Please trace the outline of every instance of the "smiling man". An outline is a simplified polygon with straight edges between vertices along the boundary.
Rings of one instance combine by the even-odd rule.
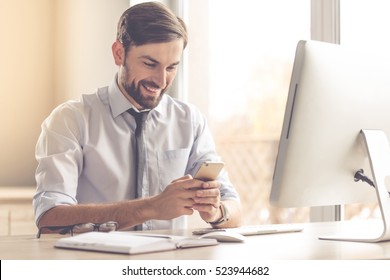
[[[170,229],[187,227],[186,216],[198,211],[202,219],[215,227],[234,227],[240,224],[240,206],[239,197],[224,171],[215,181],[203,182],[192,177],[203,161],[216,161],[220,159],[216,153],[214,143],[204,118],[197,109],[190,105],[172,98],[166,94],[173,82],[183,51],[187,44],[187,32],[184,22],[160,3],[142,3],[134,6],[125,11],[119,20],[117,38],[112,47],[113,58],[119,70],[110,86],[98,89],[92,94],[84,95],[77,101],[69,101],[57,107],[44,122],[36,148],[36,156],[38,163],[36,174],[37,189],[33,202],[37,224],[40,229],[54,228],[72,230],[74,225],[87,224],[91,230],[98,229],[100,225],[112,220],[120,229]],[[142,127],[136,121],[137,115],[143,112],[145,117]],[[141,141],[143,146],[141,154],[137,148]]]

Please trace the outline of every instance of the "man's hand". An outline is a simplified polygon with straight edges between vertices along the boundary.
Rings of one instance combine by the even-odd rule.
[[[201,218],[207,222],[213,221],[219,218],[220,213],[219,209],[220,199],[220,183],[217,181],[204,182],[199,180],[193,179],[191,175],[187,175],[177,179],[167,186],[162,193],[151,198],[149,206],[153,209],[152,215],[154,219],[169,220],[184,215],[192,215],[194,210],[199,211]]]
[[[150,206],[153,210],[153,219],[157,219],[164,220],[172,219],[184,215],[189,215],[193,214],[193,208],[196,204],[195,199],[198,189],[202,188],[203,182],[198,180],[194,180],[191,175],[187,175],[173,181],[166,187],[162,193],[151,198],[150,199]]]
[[[220,191],[219,189],[221,185],[218,181],[209,181],[207,182],[202,182],[202,188],[197,190],[193,199],[195,203],[192,208],[198,211],[202,219],[207,222],[212,222],[217,220],[222,216],[219,209],[220,203]]]

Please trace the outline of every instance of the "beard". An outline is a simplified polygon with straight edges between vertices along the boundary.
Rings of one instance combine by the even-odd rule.
[[[127,95],[129,96],[144,109],[152,109],[156,107],[158,105],[167,89],[167,88],[162,89],[160,94],[157,97],[153,96],[143,96],[141,91],[141,87],[144,86],[148,86],[156,88],[158,88],[158,86],[154,83],[149,81],[143,80],[139,81],[138,85],[136,85],[134,79],[131,83],[127,82],[128,81],[123,82],[123,87],[125,90]]]
[[[128,66],[126,56],[124,65],[123,63],[124,71],[121,75],[122,85],[127,95],[129,96],[138,104],[144,109],[153,109],[158,105],[169,86],[167,86],[162,90],[158,96],[143,96],[141,91],[141,87],[145,87],[159,88],[159,86],[154,83],[155,82],[144,80],[139,81],[137,85],[134,80],[130,82],[128,78],[130,75],[129,67]]]

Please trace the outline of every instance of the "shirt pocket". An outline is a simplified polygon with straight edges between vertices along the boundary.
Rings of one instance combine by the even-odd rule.
[[[169,184],[174,180],[181,177],[185,175],[185,171],[187,166],[190,152],[190,148],[182,148],[184,149],[179,149],[164,151],[157,152],[157,157],[160,189],[163,190]]]

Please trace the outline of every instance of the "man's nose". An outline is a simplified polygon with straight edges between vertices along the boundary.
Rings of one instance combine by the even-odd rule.
[[[160,69],[155,71],[153,78],[153,81],[158,87],[162,89],[166,87],[167,83],[167,74],[165,69]]]

